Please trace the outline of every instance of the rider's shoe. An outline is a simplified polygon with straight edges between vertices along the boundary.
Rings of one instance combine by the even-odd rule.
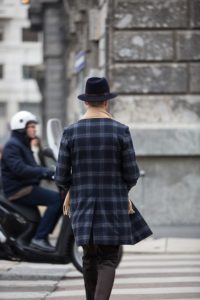
[[[47,239],[39,239],[33,238],[31,241],[30,246],[39,250],[47,252],[54,252],[55,250],[55,248],[51,245]]]

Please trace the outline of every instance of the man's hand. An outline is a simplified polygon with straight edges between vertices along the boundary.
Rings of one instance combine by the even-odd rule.
[[[129,198],[128,205],[128,214],[134,214],[135,212],[134,208],[133,210],[133,205],[130,199]]]

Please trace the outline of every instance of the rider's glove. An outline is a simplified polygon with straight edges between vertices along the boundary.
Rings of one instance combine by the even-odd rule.
[[[52,170],[48,169],[47,168],[43,174],[43,178],[49,180],[54,180],[54,178],[55,172]]]

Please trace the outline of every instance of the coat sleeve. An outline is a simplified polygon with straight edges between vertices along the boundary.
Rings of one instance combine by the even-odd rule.
[[[39,178],[37,179],[45,178],[49,171],[49,170],[50,169],[39,166],[32,166],[24,162],[20,149],[17,145],[13,144],[8,144],[6,148],[4,150],[4,155],[3,155],[5,163],[12,173],[13,175],[23,179],[29,177],[34,176]]]
[[[68,191],[70,187],[72,178],[71,171],[71,156],[69,143],[69,139],[66,131],[64,131],[61,141],[60,146],[58,158],[58,162],[57,162],[55,179],[57,186],[61,188],[66,191]]]
[[[134,186],[135,186],[140,175],[139,169],[136,160],[135,153],[133,144],[130,132],[128,127],[126,127],[124,136],[123,137],[122,156],[122,174],[123,178],[127,185],[128,190],[129,190]]]

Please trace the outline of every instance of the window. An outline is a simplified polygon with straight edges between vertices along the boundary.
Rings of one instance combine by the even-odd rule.
[[[4,102],[0,102],[0,116],[1,118],[5,118],[6,114],[6,103]]]
[[[4,28],[5,24],[0,18],[0,41],[3,41],[4,37]],[[0,8],[1,6],[1,0],[0,2]]]
[[[34,76],[34,66],[32,66],[24,65],[23,68],[23,78],[26,79],[32,79],[36,78]]]
[[[39,116],[40,118],[41,112],[41,103],[39,102],[40,103],[36,102],[20,102],[19,105],[19,110],[24,110],[28,111],[32,113],[38,117]]]
[[[0,102],[0,144],[4,144],[3,143],[7,137],[8,133],[7,122],[7,103],[5,102]]]
[[[3,65],[0,64],[0,79],[4,78],[3,77]]]
[[[22,28],[22,41],[27,42],[37,42],[38,40],[38,33],[34,31],[33,31],[29,28]]]

